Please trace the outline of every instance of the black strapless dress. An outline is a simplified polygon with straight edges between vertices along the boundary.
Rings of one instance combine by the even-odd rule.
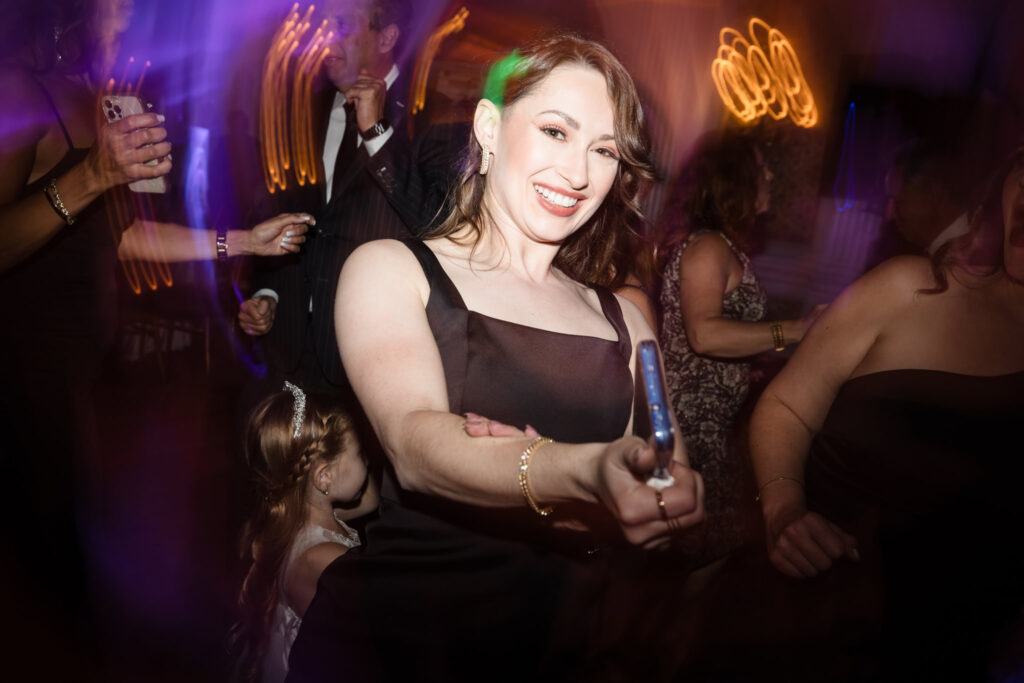
[[[524,505],[513,509],[481,508],[402,490],[392,472],[385,473],[379,519],[369,524],[365,551],[340,557],[324,573],[291,652],[289,681],[365,681],[546,680],[560,672],[579,673],[591,626],[600,621],[600,601],[595,599],[608,552],[593,553],[594,537],[554,530]],[[628,365],[632,345],[617,302],[609,291],[596,288],[605,315],[618,334],[617,342],[540,330],[470,312],[433,254],[422,242],[408,241],[431,285],[426,314],[442,357],[451,413],[470,411],[520,427],[528,423],[554,439],[569,443],[606,442],[622,437],[630,416],[633,383]]]
[[[988,377],[921,370],[896,370],[858,377],[843,385],[810,451],[806,471],[808,506],[858,537],[864,564],[853,574],[870,585],[879,605],[878,666],[872,680],[985,681],[993,633],[1024,606],[1024,502],[1020,493],[1024,475],[1024,453],[1021,437],[1024,426],[1024,372]]]
[[[762,546],[734,557],[695,607],[692,654],[679,681],[752,681],[776,683],[967,682],[985,680],[995,631],[1021,610],[1024,569],[1024,504],[1020,492],[1024,463],[1020,436],[1024,423],[1024,372],[988,378],[922,370],[897,370],[861,376],[843,384],[809,450],[805,471],[808,507],[857,537],[861,561],[842,559],[815,579],[793,580],[771,566]],[[990,680],[1015,680],[1005,675]]]

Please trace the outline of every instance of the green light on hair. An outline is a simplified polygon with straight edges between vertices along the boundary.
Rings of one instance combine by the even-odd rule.
[[[505,89],[507,82],[511,77],[520,73],[525,65],[525,59],[520,56],[519,51],[514,49],[511,53],[494,63],[488,72],[484,87],[483,96],[498,106],[503,106]]]

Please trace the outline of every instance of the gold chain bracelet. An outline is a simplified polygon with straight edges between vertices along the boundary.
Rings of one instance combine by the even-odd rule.
[[[48,185],[43,191],[47,198],[51,206],[65,222],[69,226],[73,225],[75,220],[69,211],[65,206],[59,194],[56,184],[55,179],[51,179]]]
[[[528,469],[532,455],[542,446],[553,442],[553,439],[546,437],[538,437],[529,444],[520,456],[520,461],[518,475],[518,479],[521,491],[526,501],[535,512],[542,517],[547,517],[554,509],[550,506],[546,506],[542,507],[537,504],[531,493],[528,481]]]

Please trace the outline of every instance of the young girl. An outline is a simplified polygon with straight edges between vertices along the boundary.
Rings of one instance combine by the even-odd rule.
[[[286,381],[283,390],[265,399],[251,414],[247,430],[246,454],[262,496],[258,508],[244,530],[243,552],[252,562],[240,593],[241,620],[233,628],[232,640],[237,657],[235,680],[279,683],[285,679],[289,653],[304,614],[315,593],[318,578],[326,566],[360,542],[357,533],[344,522],[373,511],[379,501],[376,489],[370,479],[350,417],[340,410],[327,408],[308,398],[300,388]]]

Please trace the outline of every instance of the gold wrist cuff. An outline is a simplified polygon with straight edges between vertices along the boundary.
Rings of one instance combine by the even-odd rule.
[[[546,506],[542,507],[537,504],[531,493],[528,481],[528,469],[531,458],[535,451],[544,445],[553,442],[553,439],[545,437],[538,437],[531,442],[521,454],[519,467],[518,478],[519,483],[522,494],[529,506],[539,515],[543,517],[549,516],[554,509],[550,506]]]
[[[770,328],[775,351],[783,351],[786,345],[781,322],[772,322]]]

